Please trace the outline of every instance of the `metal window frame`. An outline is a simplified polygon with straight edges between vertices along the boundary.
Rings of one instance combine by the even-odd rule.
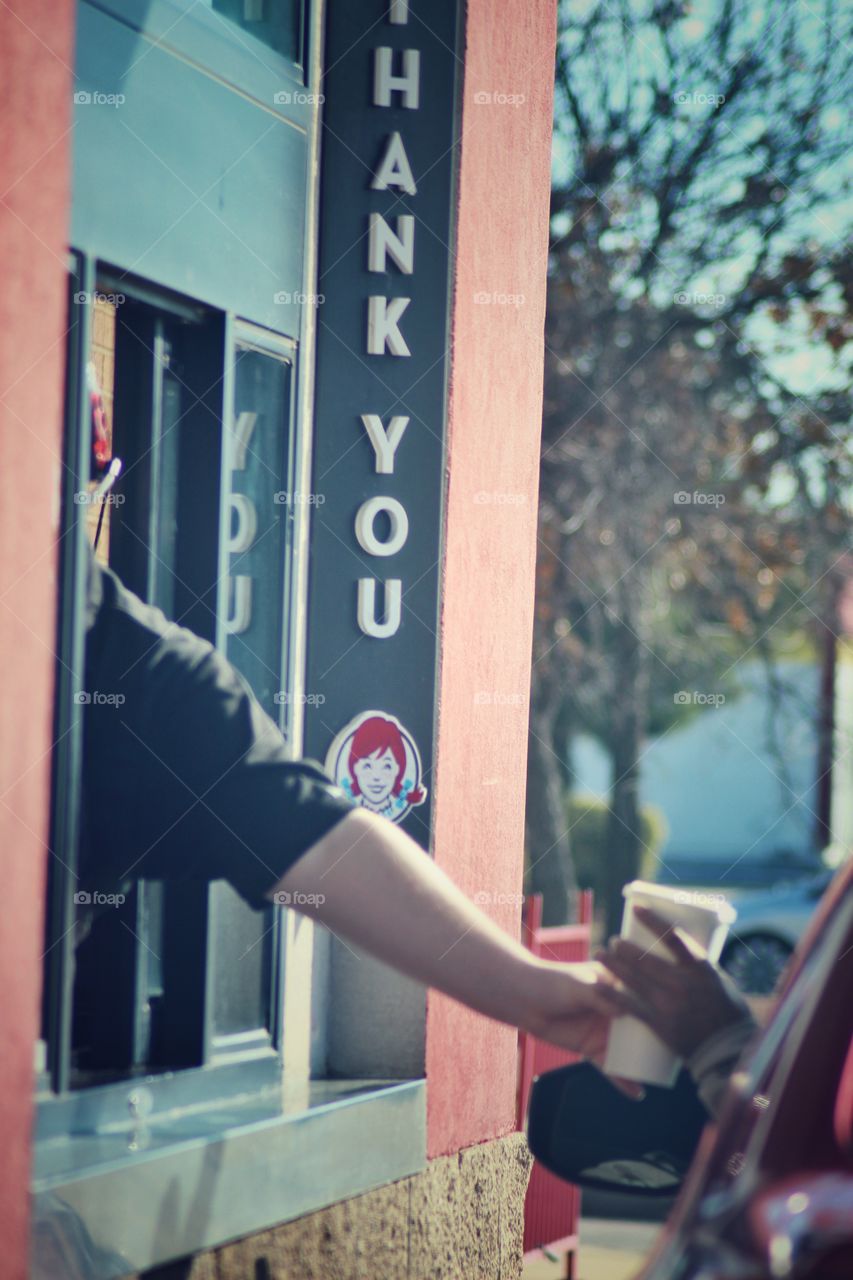
[[[221,392],[216,392],[222,406],[221,467],[226,445],[225,423],[233,408],[234,366],[238,342],[289,361],[292,367],[288,466],[292,488],[308,491],[312,469],[314,355],[317,319],[313,307],[304,307],[297,339],[283,336],[250,319],[227,311],[219,311],[223,321],[223,360]],[[305,624],[311,508],[299,504],[287,526],[288,552],[284,558],[283,602],[289,617],[283,629],[282,686],[296,695],[281,709],[280,724],[293,757],[299,758],[303,745],[306,638]],[[65,505],[73,522],[78,574],[67,582],[61,617],[64,627],[75,628],[75,668],[83,668],[83,631],[79,608],[70,607],[73,599],[81,600],[80,575],[85,570],[85,528],[72,494],[88,482],[87,393],[84,374],[91,333],[91,312],[88,306],[73,309],[72,348],[69,353],[69,426],[67,448],[75,453],[74,464],[66,474]],[[77,254],[73,290],[93,293],[97,285],[183,319],[201,321],[216,309],[179,294],[160,283],[134,278],[117,266],[99,261],[86,249]],[[64,1006],[63,1034],[56,1035],[58,1009],[51,1015],[50,1060],[42,1094],[64,1095],[69,1085],[68,1053],[58,1046],[69,1043],[68,1024],[72,970],[69,927],[67,874],[57,878],[55,911],[61,912],[64,938],[53,960],[63,975],[65,995],[60,997],[55,979],[49,983],[51,995]],[[311,112],[306,185],[306,238],[303,267],[303,291],[308,297],[316,286],[320,128],[319,112]],[[281,1058],[285,975],[284,948],[280,946],[271,977],[273,1016],[270,1023],[271,1042],[238,1036],[232,1044],[246,1061],[262,1056],[267,1045]],[[93,0],[96,6],[155,36],[159,23],[188,12],[175,0],[155,0],[141,7],[132,0]],[[74,776],[69,762],[74,751],[79,771],[80,725],[68,736],[63,761],[58,762],[57,774],[63,781],[64,845],[70,851],[76,844],[76,822],[81,798],[67,782]],[[304,41],[311,54],[308,81],[319,84],[321,69],[323,6],[317,3],[311,14],[312,29]],[[126,1105],[127,1080],[92,1087],[102,1098],[105,1119]],[[211,1027],[200,1029],[200,1055],[208,1065],[211,1059]],[[76,686],[61,690],[58,706],[71,707],[83,673],[79,669]],[[58,727],[57,738],[74,719],[66,710]],[[224,546],[220,526],[220,576],[224,567]],[[295,1032],[307,1040],[310,1028],[307,1024]],[[276,929],[276,945],[286,930],[279,923]],[[225,485],[220,482],[220,502],[225,498]],[[213,1070],[204,1065],[186,1070]],[[202,26],[211,16],[201,15]]]
[[[84,354],[90,348],[91,312],[87,305],[73,309],[74,296],[94,291],[94,263],[72,253],[69,262],[69,348],[65,395],[67,428],[62,461],[61,507],[62,533],[60,546],[57,651],[67,657],[57,665],[54,731],[55,752],[52,785],[49,857],[55,860],[47,905],[46,938],[52,939],[44,955],[45,979],[44,1020],[52,1034],[46,1035],[46,1068],[41,1085],[49,1082],[57,1093],[67,1092],[70,1072],[69,1047],[73,974],[72,939],[74,924],[72,878],[75,874],[81,804],[82,720],[75,700],[82,688],[85,638],[83,609],[76,603],[85,598],[86,570],[85,525],[76,495],[84,490],[89,479],[89,434],[80,428],[87,415]]]
[[[46,1066],[37,1083],[40,1097],[59,1116],[65,1109],[80,1116],[78,1092],[70,1093],[70,1025],[73,983],[73,925],[72,894],[81,801],[82,726],[74,699],[83,679],[84,641],[85,523],[73,496],[89,481],[88,399],[84,366],[91,339],[92,309],[89,305],[72,309],[68,359],[67,458],[62,480],[67,548],[63,551],[60,608],[60,652],[71,654],[70,670],[60,670],[56,706],[56,836],[67,856],[53,881],[49,908],[52,920],[48,953]],[[302,66],[296,65],[216,15],[169,0],[85,0],[89,4],[140,32],[146,38],[238,89],[267,109],[266,88],[306,82],[305,67],[313,80],[319,80],[323,5],[314,6],[310,32],[301,3]],[[292,371],[287,465],[295,485],[310,472],[310,431],[302,419],[309,404],[311,384],[298,353],[301,344],[312,354],[315,319],[306,307],[297,340],[286,338],[223,310],[221,457],[226,445],[225,423],[232,409],[234,365],[238,340],[290,360]],[[283,603],[291,618],[282,620],[282,687],[298,692],[304,676],[304,601],[308,570],[298,562],[308,547],[307,513],[299,509],[288,534]],[[132,296],[139,302],[188,320],[209,316],[212,309],[157,284],[131,278],[121,269],[99,261],[88,251],[72,254],[71,290],[92,294],[97,284]],[[269,1033],[230,1037],[235,1056],[251,1067],[255,1089],[271,1082],[263,1067],[283,1065],[282,1025],[285,930],[277,916],[271,969]],[[308,289],[316,271],[316,249],[319,119],[311,104],[305,100],[290,110],[275,110],[309,132],[310,158],[305,178],[307,220],[303,287]],[[199,1045],[202,1064],[184,1071],[217,1077],[201,1090],[213,1100],[230,1091],[239,1069],[222,1038],[224,1053],[214,1054],[208,986],[210,949],[215,943],[208,930],[203,965],[204,1010]],[[124,1113],[134,1076],[84,1089],[91,1102],[84,1108],[90,1123],[110,1123]],[[293,755],[298,758],[302,741],[302,703],[298,696],[287,703],[286,734]],[[66,1093],[74,1102],[63,1108]],[[220,476],[220,498],[226,489]]]
[[[266,1089],[280,1080],[283,1058],[281,1009],[284,974],[284,929],[276,916],[269,973],[269,1029],[214,1038],[210,986],[212,950],[216,940],[208,926],[208,890],[195,885],[170,887],[176,893],[201,894],[202,921],[197,931],[198,961],[186,975],[194,1000],[187,1023],[189,1037],[198,1039],[199,1064],[176,1070],[131,1072],[106,1084],[71,1090],[71,1027],[74,962],[73,949],[73,886],[75,881],[82,791],[82,720],[75,698],[82,686],[85,649],[85,581],[87,560],[84,509],[74,498],[89,482],[88,392],[84,373],[92,326],[91,302],[72,309],[68,352],[66,457],[63,472],[63,540],[60,584],[59,653],[72,655],[60,663],[56,699],[54,786],[54,829],[51,835],[51,853],[56,852],[51,881],[45,987],[46,1069],[38,1082],[39,1112],[36,1134],[52,1134],[84,1124],[96,1131],[123,1121],[140,1086],[148,1092],[147,1104],[158,1112],[185,1105],[189,1098],[214,1103],[235,1094]],[[163,296],[157,288],[122,279],[122,291],[147,305],[191,320],[213,315],[211,308],[197,308]],[[87,255],[74,253],[71,259],[68,294],[94,294],[97,286],[111,283],[110,272]],[[230,340],[223,345],[222,414],[220,421],[220,456],[226,445],[225,420],[232,406],[234,345]],[[295,362],[297,346],[293,341],[270,334],[263,345]],[[293,648],[290,635],[297,623],[282,618],[283,648]],[[296,431],[288,432],[286,465],[292,466]],[[294,380],[292,376],[289,411],[293,422]],[[225,333],[238,332],[225,316]],[[180,1077],[190,1077],[186,1086],[174,1083]],[[220,496],[226,490],[220,476]],[[221,524],[217,534],[222,549]]]

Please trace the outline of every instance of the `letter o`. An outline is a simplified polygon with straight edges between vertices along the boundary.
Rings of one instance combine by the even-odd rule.
[[[355,521],[355,533],[360,546],[369,554],[379,556],[391,556],[401,549],[407,540],[408,532],[408,516],[402,504],[396,499],[389,496],[378,496],[366,500],[358,510]],[[390,521],[390,535],[384,543],[377,538],[374,529],[375,518],[382,511],[386,511]]]

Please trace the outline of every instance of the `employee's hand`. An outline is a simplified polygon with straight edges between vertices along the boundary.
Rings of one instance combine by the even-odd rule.
[[[706,952],[680,928],[675,927],[647,908],[635,907],[636,918],[669,950],[672,962],[620,937],[613,938],[598,958],[638,1001],[638,1014],[666,1044],[681,1057],[688,1058],[713,1034],[727,1026],[749,1017],[749,1007],[733,982],[708,960]]]
[[[513,1009],[509,1019],[538,1038],[600,1062],[604,1057],[611,1018],[630,1013],[639,1013],[640,1006],[633,996],[623,990],[604,966],[596,962],[558,963],[540,961],[532,966],[528,980],[529,994],[521,1000],[517,1015]]]

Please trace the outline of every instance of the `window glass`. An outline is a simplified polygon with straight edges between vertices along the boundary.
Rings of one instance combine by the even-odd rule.
[[[91,501],[87,505],[87,532],[91,543],[98,539],[97,558],[107,566],[109,562],[110,502],[96,502],[91,499],[101,477],[112,457],[112,430],[114,403],[116,306],[115,296],[100,287],[96,291],[92,309],[90,354],[86,367],[87,396],[92,440],[92,462],[94,477],[86,488]],[[74,306],[88,305],[87,294],[75,294]]]
[[[292,0],[210,0],[210,6],[214,11],[281,55],[294,62],[300,61],[300,21],[301,5]]]
[[[226,517],[227,597],[224,625],[226,654],[251,684],[264,708],[277,722],[286,719],[281,713],[286,704],[286,679],[283,671],[286,549],[288,523],[298,498],[289,488],[288,452],[292,365],[288,356],[263,350],[238,340],[235,359],[234,408],[228,454],[228,509]]]
[[[214,313],[177,313],[132,293],[118,291],[100,279],[93,294],[75,294],[74,305],[89,307],[89,348],[84,357],[86,385],[82,433],[89,449],[89,481],[85,487],[87,536],[98,539],[97,559],[117,571],[124,583],[144,600],[160,606],[168,617],[184,620],[191,607],[197,613],[209,575],[215,574],[217,490],[211,465],[219,455],[221,414],[215,416],[199,395],[213,384],[221,387],[222,323]],[[200,1065],[202,1036],[190,1048],[171,1032],[180,1024],[173,1006],[194,1000],[197,1023],[204,1022],[204,980],[201,974],[192,993],[174,974],[189,968],[191,953],[205,950],[204,926],[188,927],[186,913],[172,909],[174,887],[140,879],[113,910],[96,912],[87,894],[75,895],[75,946],[70,1018],[69,1085],[82,1088],[157,1066]],[[111,490],[96,502],[91,499],[115,454],[124,464]],[[185,505],[194,538],[180,538],[180,503]]]
[[[271,964],[276,924],[272,906],[263,912],[254,912],[227,883],[218,883],[211,888],[211,929],[216,942],[210,979],[212,988],[214,1051],[222,1052],[221,1038],[254,1031],[268,1031],[270,1027]]]
[[[246,678],[265,710],[280,724],[286,724],[288,677],[286,667],[287,641],[286,613],[288,526],[292,508],[289,476],[292,367],[290,344],[282,344],[280,351],[261,347],[246,337],[237,337],[234,355],[233,403],[225,465],[224,559],[226,570],[222,625],[225,655]],[[211,889],[211,914],[219,944],[212,962],[213,1033],[219,1037],[271,1028],[269,974],[276,926],[273,908],[255,913],[228,884],[218,884]]]

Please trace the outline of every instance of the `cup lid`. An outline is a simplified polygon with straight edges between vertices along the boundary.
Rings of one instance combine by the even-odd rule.
[[[737,919],[737,911],[723,895],[714,892],[689,889],[680,890],[673,887],[635,879],[624,886],[622,892],[624,897],[645,896],[658,900],[662,903],[673,903],[716,914],[721,923],[731,924]]]

